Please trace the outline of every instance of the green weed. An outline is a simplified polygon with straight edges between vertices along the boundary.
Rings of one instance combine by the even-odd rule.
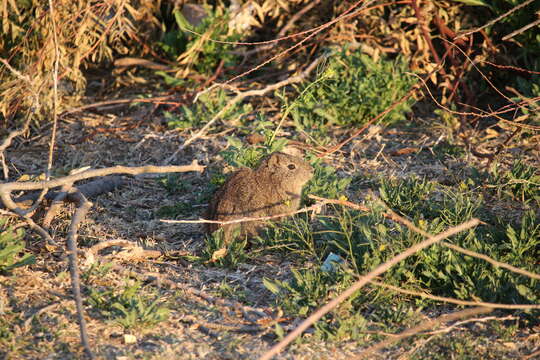
[[[165,111],[164,116],[170,128],[183,129],[198,127],[204,124],[220,111],[227,103],[229,98],[225,91],[220,89],[215,91],[206,93],[201,95],[196,103],[190,106],[182,106],[179,114]],[[244,115],[253,110],[250,104],[234,105],[225,112],[221,118],[225,121],[239,119]]]
[[[493,166],[490,176],[488,188],[496,188],[496,193],[499,198],[504,197],[519,201],[525,204],[531,202],[535,202],[540,207],[540,174],[537,168],[528,165],[518,160],[514,162],[514,163],[511,169],[506,171],[500,171],[497,166]]]
[[[247,245],[247,238],[242,239],[235,234],[233,234],[234,241],[231,241],[227,244],[224,242],[223,231],[221,228],[213,233],[206,236],[205,239],[205,243],[200,260],[205,263],[210,265],[223,267],[234,268],[246,259],[246,254],[245,249]],[[238,233],[241,229],[237,229]]]
[[[381,179],[381,184],[379,190],[381,199],[392,209],[404,215],[406,215],[424,210],[424,201],[427,199],[434,188],[434,184],[425,179],[421,179],[417,177],[411,177],[400,180],[396,179]]]
[[[335,52],[330,59],[327,67],[313,83],[296,87],[300,97],[289,105],[291,116],[299,129],[319,128],[328,125],[357,125],[365,123],[404,96],[414,82],[413,77],[405,74],[408,70],[407,64],[401,59],[393,61],[382,59],[376,62],[364,54],[343,49]],[[400,104],[381,121],[387,124],[404,119],[406,114],[414,102],[410,99]]]
[[[13,230],[13,228],[6,225],[7,219],[0,219],[0,274],[5,274],[18,267],[29,265],[35,263],[35,259],[34,255],[25,252],[25,243],[23,239],[24,233],[22,229]]]
[[[126,329],[135,329],[150,328],[167,319],[170,311],[167,307],[161,305],[159,299],[152,300],[147,296],[137,294],[141,288],[141,283],[136,283],[132,285],[126,285],[122,292],[117,295],[113,289],[99,289],[90,288],[90,293],[87,300],[91,306],[103,316]]]

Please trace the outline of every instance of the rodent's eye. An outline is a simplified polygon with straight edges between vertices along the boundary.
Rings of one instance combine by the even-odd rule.
[[[293,164],[289,164],[288,167],[290,170],[293,170],[297,167]]]

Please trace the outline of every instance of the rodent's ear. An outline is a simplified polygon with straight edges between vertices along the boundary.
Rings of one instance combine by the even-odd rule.
[[[279,164],[279,156],[274,153],[275,154],[271,154],[268,160],[268,165],[271,166],[275,166]]]

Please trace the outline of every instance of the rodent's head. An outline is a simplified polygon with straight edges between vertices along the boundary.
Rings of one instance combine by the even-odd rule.
[[[255,172],[269,176],[269,177],[273,184],[295,192],[300,192],[303,185],[309,181],[313,176],[314,171],[312,167],[309,163],[298,157],[279,152],[274,152],[265,158]]]

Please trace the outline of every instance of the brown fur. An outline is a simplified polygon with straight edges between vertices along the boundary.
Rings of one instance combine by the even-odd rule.
[[[209,219],[224,221],[246,217],[257,217],[277,215],[295,210],[299,207],[302,188],[313,176],[313,169],[310,164],[298,157],[279,152],[275,152],[266,157],[256,169],[243,168],[234,173],[215,194],[209,206],[207,214]],[[231,241],[235,229],[239,227],[241,235],[256,235],[257,231],[264,223],[260,221],[252,221],[236,224],[223,225],[225,243]],[[211,233],[217,230],[221,225],[217,224],[208,224],[206,230]]]

